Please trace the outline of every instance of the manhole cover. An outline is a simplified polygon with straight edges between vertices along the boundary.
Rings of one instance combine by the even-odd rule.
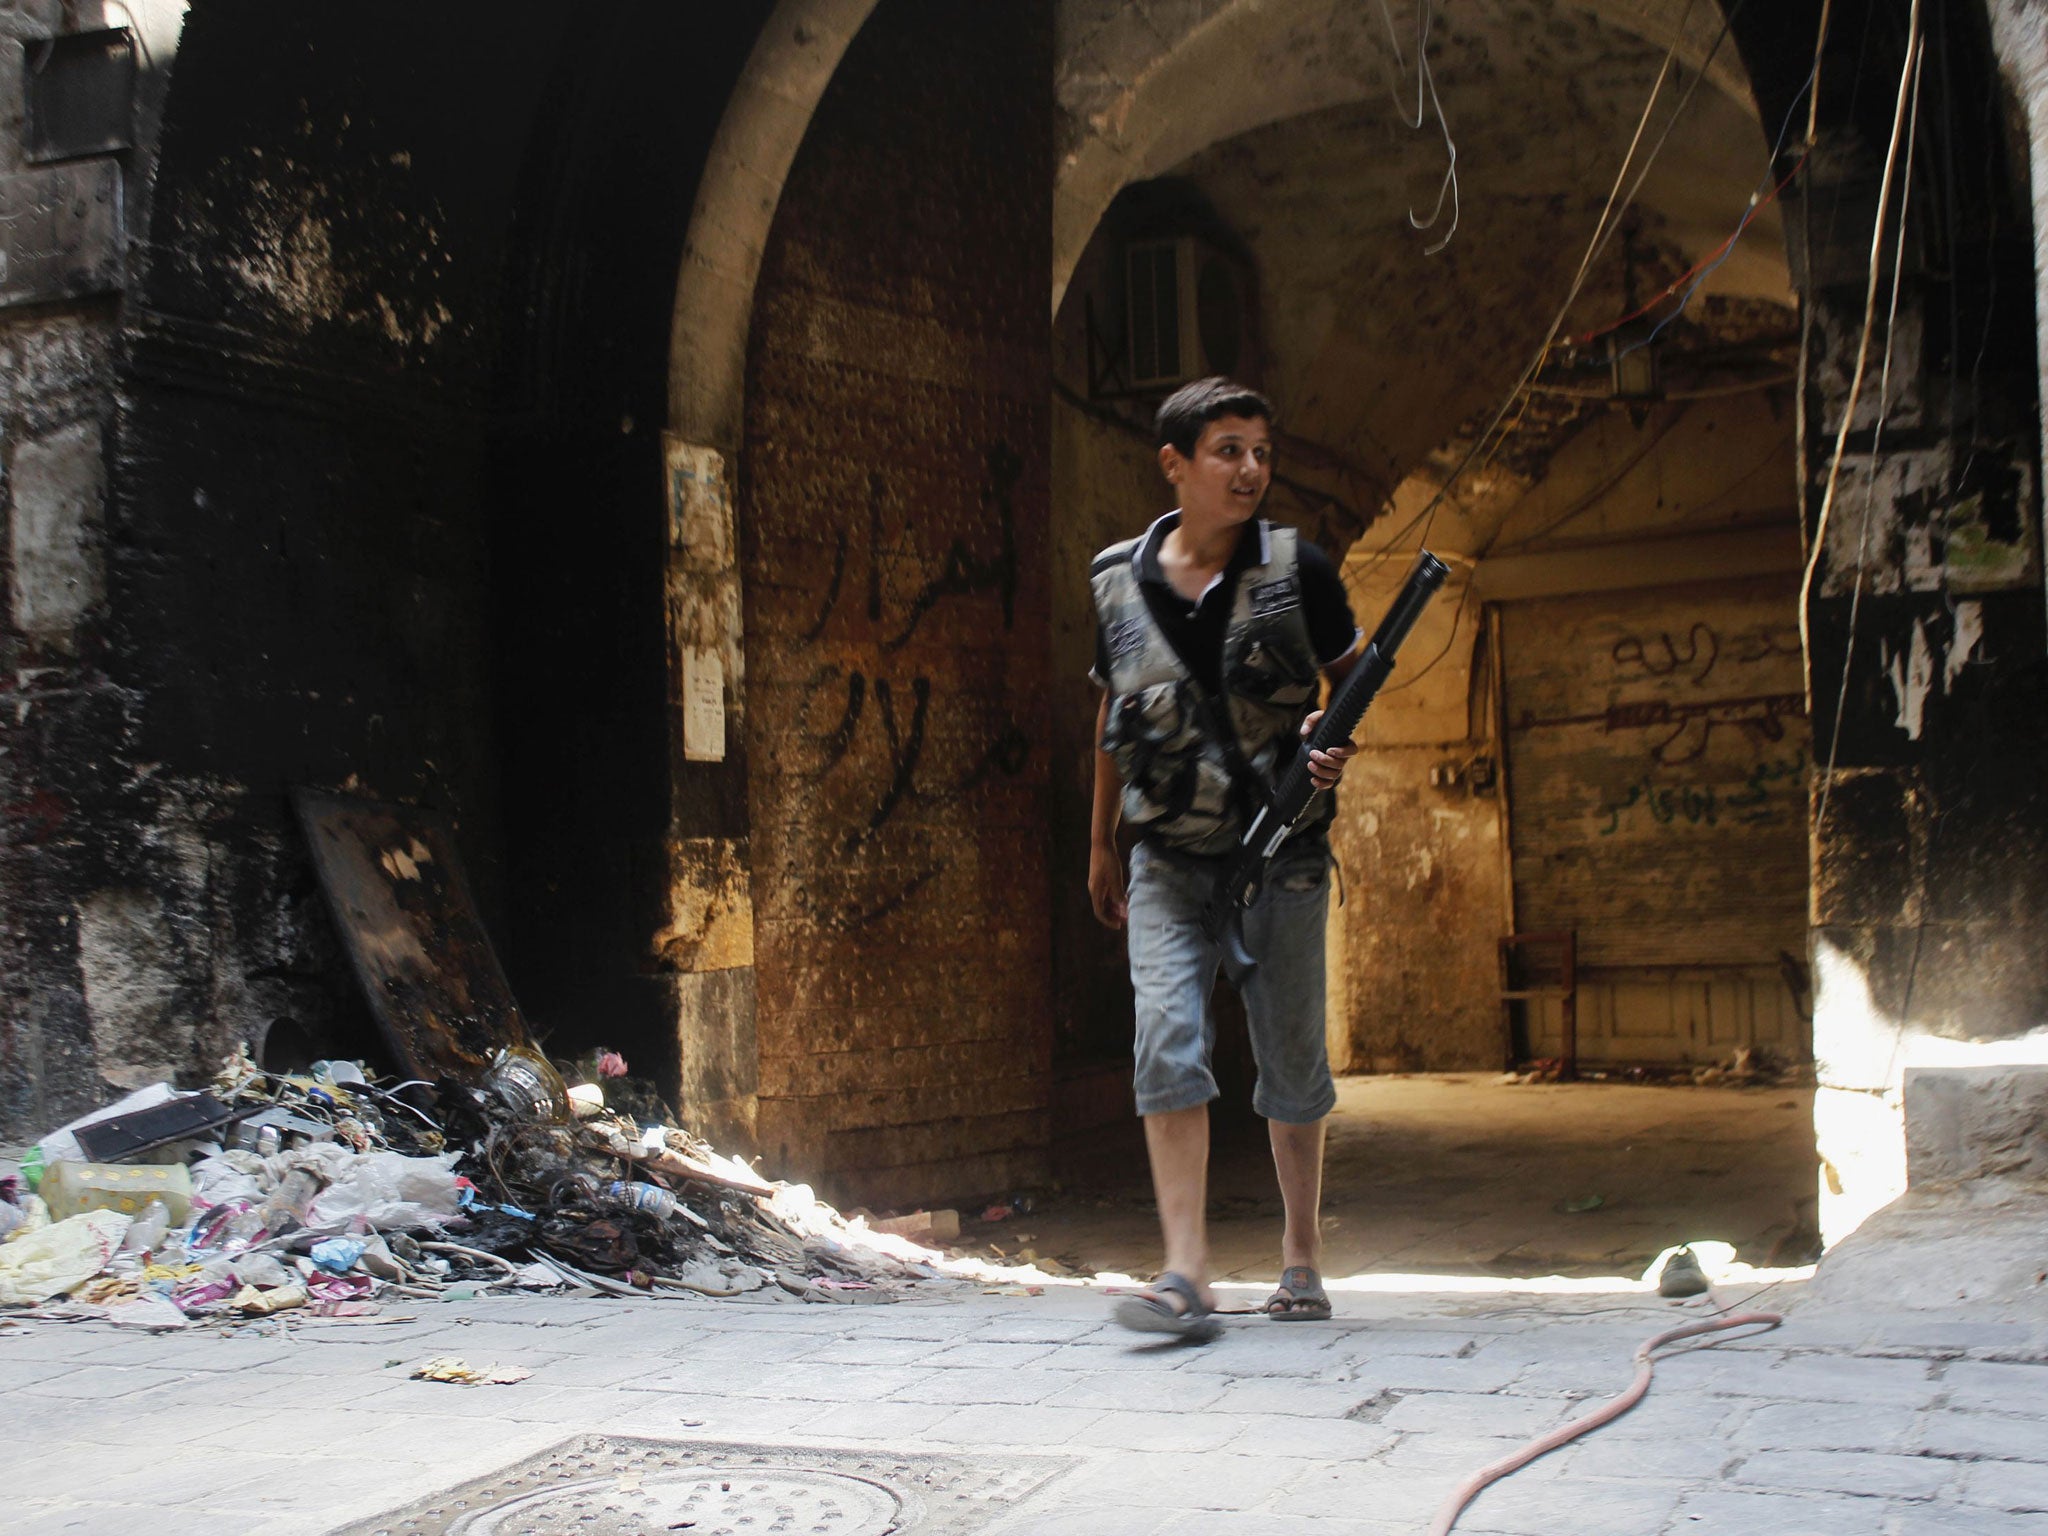
[[[735,1473],[716,1469],[684,1468],[625,1478],[607,1477],[537,1491],[450,1527],[471,1536],[548,1536],[564,1530],[588,1531],[593,1536],[640,1536],[640,1532],[686,1529],[704,1536],[753,1536],[753,1532],[816,1533],[820,1536],[886,1536],[897,1528],[898,1500],[885,1488],[836,1473],[777,1468]]]
[[[502,1471],[419,1501],[406,1509],[348,1527],[333,1536],[610,1536],[662,1536],[678,1530],[693,1536],[961,1536],[981,1530],[1071,1463],[1051,1457],[908,1455],[740,1444],[659,1441],[610,1436],[581,1436]]]

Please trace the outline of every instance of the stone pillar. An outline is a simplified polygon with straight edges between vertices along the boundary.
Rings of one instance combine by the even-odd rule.
[[[1898,27],[1873,28],[1853,123],[1853,39],[1836,41],[1823,64],[1822,130],[1787,221],[1811,331],[1803,426],[1807,538],[1814,562],[1807,614],[1814,742],[1812,943],[1823,1235],[1832,1242],[1906,1187],[1905,1078],[1910,1067],[2011,1062],[2035,1054],[2048,1007],[2048,798],[2040,769],[2047,746],[2033,238],[2004,156],[2000,92],[1982,16],[1932,7],[1905,242],[1895,238],[1903,182],[1895,182],[1861,396],[1842,436],[1863,330],[1871,244],[1901,58],[1904,6]],[[1897,319],[1886,335],[1895,254],[1903,248]]]
[[[755,1026],[753,910],[745,818],[720,814],[721,806],[740,803],[745,783],[744,659],[741,590],[731,481],[723,453],[668,434],[664,440],[669,507],[666,607],[670,649],[670,753],[674,794],[669,841],[669,922],[655,940],[659,966],[672,978],[681,1068],[680,1101],[686,1120],[720,1143],[754,1144],[759,1070]]]
[[[76,745],[123,711],[100,666],[106,623],[106,446],[114,411],[111,377],[117,299],[126,281],[127,231],[123,162],[131,131],[118,109],[67,124],[57,110],[77,83],[132,104],[133,42],[95,32],[77,8],[36,2],[0,9],[0,332],[0,798],[0,1137],[26,1133],[91,1100],[100,1077],[118,1074],[127,1038],[88,1004],[78,892],[96,883],[80,810],[94,795],[73,770],[85,767]],[[138,965],[122,997],[147,1012],[151,977]]]

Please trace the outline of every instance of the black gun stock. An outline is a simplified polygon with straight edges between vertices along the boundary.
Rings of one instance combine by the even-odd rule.
[[[1310,775],[1310,753],[1347,742],[1393,669],[1394,656],[1427,605],[1449,576],[1446,564],[1424,549],[1384,618],[1326,708],[1322,718],[1279,781],[1271,799],[1254,817],[1228,870],[1203,916],[1204,929],[1241,973],[1256,965],[1243,944],[1241,913],[1256,900],[1264,868],[1317,790]]]

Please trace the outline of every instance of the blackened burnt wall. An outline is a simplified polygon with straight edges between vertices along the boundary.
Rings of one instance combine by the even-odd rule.
[[[603,1037],[659,1071],[673,1031],[643,1003],[666,817],[659,440],[669,319],[684,230],[710,137],[767,2],[702,12],[646,0],[580,16],[531,0],[473,15],[393,3],[283,10],[242,0],[197,0],[174,53],[160,139],[153,105],[124,170],[154,196],[128,195],[134,247],[111,292],[8,357],[48,400],[19,421],[51,436],[30,477],[61,486],[89,471],[107,495],[85,522],[93,600],[62,637],[4,634],[11,698],[4,763],[6,932],[0,1130],[28,1134],[135,1081],[204,1078],[225,1050],[288,1019],[315,1051],[375,1045],[303,851],[288,795],[302,783],[429,805],[452,816],[490,927],[530,1013],[561,1047]],[[105,443],[104,459],[70,441],[82,431]]]
[[[741,487],[760,1075],[759,1144],[783,1166],[825,1176],[840,1193],[897,1203],[991,1188],[1040,1175],[1046,1142],[1050,1048],[1046,705],[1049,646],[1046,284],[1051,190],[1051,7],[1043,3],[967,9],[938,0],[882,0],[827,89],[782,195],[756,299]]]
[[[653,942],[667,919],[671,716],[664,602],[667,516],[661,446],[678,269],[703,161],[743,62],[771,5],[765,0],[714,8],[642,0],[588,22],[548,88],[527,157],[504,300],[505,330],[488,470],[498,774],[508,898],[501,931],[508,970],[524,1009],[550,1031],[549,1049],[572,1054],[600,1044],[624,1050],[633,1069],[672,1093],[679,1069],[677,1027]],[[730,792],[718,827],[744,828],[744,795]]]
[[[2048,660],[2044,660],[2034,269],[2025,177],[2008,152],[2008,115],[1983,6],[1974,0],[1927,0],[1915,146],[1893,189],[1865,382],[1845,439],[1841,435],[1863,325],[1874,223],[1907,45],[1907,4],[1859,6],[1852,27],[1838,16],[1821,67],[1819,133],[1786,221],[1811,332],[1803,424],[1806,533],[1819,543],[1809,610],[1814,782],[1812,922],[1818,987],[1815,1027],[1822,1085],[1865,1093],[1895,1091],[1912,1033],[1994,1043],[2048,1025],[2048,795],[2037,767],[2048,752]],[[1736,22],[1768,124],[1779,121],[1812,56],[1818,7],[1797,5]],[[1907,178],[1911,203],[1903,245],[1896,234]],[[1838,440],[1845,448],[1831,503],[1827,488]],[[1885,327],[1896,263],[1897,323]]]
[[[110,561],[111,653],[133,715],[108,772],[131,790],[102,822],[112,890],[190,940],[165,1008],[133,1024],[184,1045],[183,1076],[200,1071],[236,1038],[260,1039],[281,1018],[299,1025],[317,1053],[372,1044],[288,804],[294,785],[335,787],[430,806],[451,815],[474,882],[495,909],[503,894],[493,761],[484,439],[505,247],[528,125],[551,66],[539,13],[488,34],[424,13],[389,31],[361,12],[298,12],[214,0],[187,17],[161,152],[155,211],[124,326],[127,348]],[[116,951],[100,964],[132,967],[138,957]]]

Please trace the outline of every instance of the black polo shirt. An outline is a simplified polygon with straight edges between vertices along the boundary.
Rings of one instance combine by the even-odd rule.
[[[1240,574],[1266,557],[1267,529],[1262,518],[1245,523],[1236,549],[1223,571],[1192,604],[1173,589],[1160,564],[1159,547],[1181,516],[1177,510],[1157,519],[1148,530],[1136,556],[1140,587],[1152,615],[1190,672],[1213,694],[1221,693],[1222,648]],[[1309,540],[1297,540],[1303,614],[1318,663],[1326,667],[1346,655],[1356,642],[1358,630],[1342,580],[1328,556]],[[1111,671],[1099,622],[1093,679],[1105,687]]]

